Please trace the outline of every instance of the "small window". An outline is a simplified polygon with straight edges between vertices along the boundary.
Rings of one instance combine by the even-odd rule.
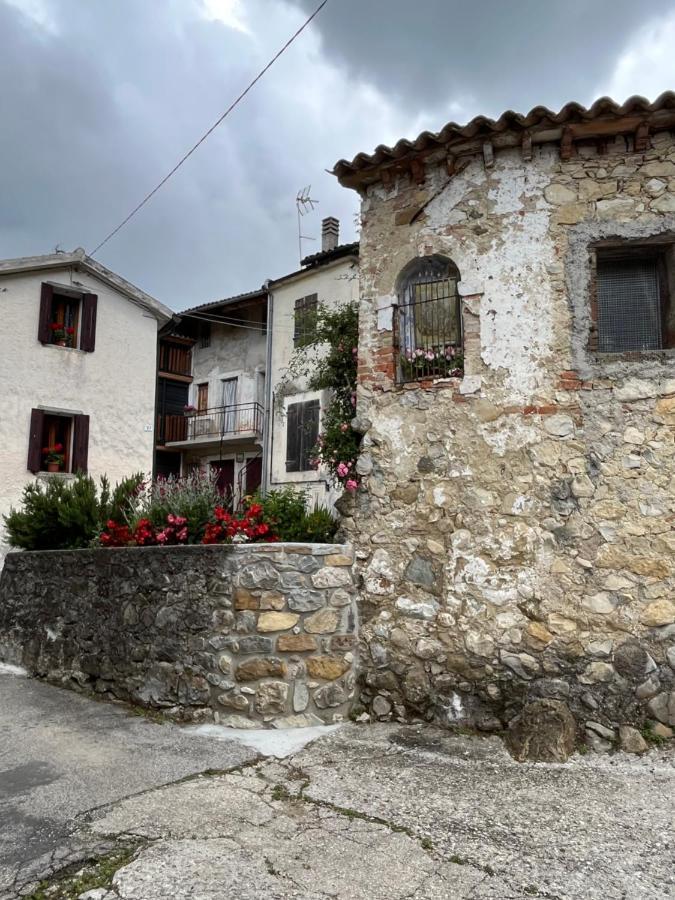
[[[93,353],[95,345],[97,295],[72,290],[65,286],[42,284],[41,291],[38,333],[38,339],[41,343],[73,348]]]
[[[592,306],[592,324],[590,348],[604,353],[647,352],[674,346],[675,324],[672,320],[670,297],[670,286],[675,275],[673,264],[673,247],[669,245],[624,244],[620,247],[597,249],[596,254],[596,268],[595,291]]]
[[[413,261],[403,272],[398,283],[398,315],[397,319],[398,361],[398,377],[400,382],[407,382],[437,378],[461,376],[463,372],[462,328],[460,299],[457,288],[460,276],[455,264],[439,255]]]
[[[201,322],[199,328],[199,348],[204,349],[209,348],[211,343],[211,324],[208,322]]]
[[[314,340],[316,334],[318,302],[318,294],[312,294],[295,301],[294,334],[294,347],[301,347],[306,346]]]
[[[33,409],[31,415],[27,469],[35,473],[40,471],[71,473],[87,472],[89,432],[89,417],[81,414],[70,415],[51,413],[38,409]]]
[[[197,413],[205,413],[208,408],[208,383],[203,383],[197,385]]]
[[[293,472],[309,471],[313,468],[311,464],[312,452],[317,443],[319,428],[319,417],[320,405],[318,399],[304,402],[289,404],[287,411],[287,437],[286,472]]]

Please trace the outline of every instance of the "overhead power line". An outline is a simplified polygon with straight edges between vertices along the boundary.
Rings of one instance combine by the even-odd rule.
[[[92,256],[96,253],[130,221],[140,210],[164,185],[197,149],[237,106],[280,57],[309,25],[327,3],[329,0],[323,0],[301,26],[287,41],[215,122],[185,154],[167,174],[134,208],[94,249],[89,255]]]

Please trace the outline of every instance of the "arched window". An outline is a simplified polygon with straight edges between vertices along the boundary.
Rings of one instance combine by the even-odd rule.
[[[457,288],[460,277],[459,270],[451,260],[439,255],[415,259],[402,270],[397,283],[398,304],[398,324],[397,335],[399,355],[398,380],[404,382],[462,375],[463,369],[462,328],[460,300]]]

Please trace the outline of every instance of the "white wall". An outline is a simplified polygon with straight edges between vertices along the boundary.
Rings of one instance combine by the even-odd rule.
[[[81,271],[73,274],[79,284],[72,284],[70,268],[0,276],[0,469],[0,517],[20,501],[23,486],[35,477],[27,468],[27,460],[31,409],[39,407],[54,411],[88,414],[90,418],[88,470],[96,478],[105,472],[113,483],[137,471],[150,472],[152,468],[156,371],[157,319],[148,312],[97,279]],[[87,291],[98,295],[95,350],[91,353],[39,343],[37,338],[41,287],[43,281]],[[2,532],[0,528],[0,564],[3,555]]]
[[[271,417],[270,489],[278,489],[290,484],[303,486],[311,492],[311,503],[316,499],[323,505],[331,505],[340,494],[333,489],[324,470],[287,473],[285,468],[286,456],[286,420],[285,410],[290,403],[301,402],[319,397],[323,403],[324,398],[319,393],[306,391],[306,380],[301,378],[294,382],[292,392],[280,397],[279,386],[285,374],[294,352],[293,344],[295,300],[316,293],[320,304],[334,307],[358,301],[359,287],[357,262],[352,258],[343,258],[331,264],[315,269],[309,269],[292,278],[272,286],[273,326],[270,374],[273,394]]]
[[[197,384],[208,382],[209,386],[208,407],[222,406],[222,379],[239,377],[237,403],[257,402],[264,405],[263,387],[266,350],[266,340],[264,327],[260,331],[249,328],[235,328],[211,324],[210,347],[200,348],[198,340],[193,349],[193,383],[190,389],[190,403],[197,405]]]

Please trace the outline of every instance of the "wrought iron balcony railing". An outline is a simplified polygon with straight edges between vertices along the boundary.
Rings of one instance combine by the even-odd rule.
[[[227,406],[215,407],[204,410],[199,410],[186,416],[186,436],[181,440],[200,440],[206,438],[216,439],[220,437],[232,438],[238,434],[247,433],[262,434],[263,426],[263,407],[257,403],[245,403]]]

